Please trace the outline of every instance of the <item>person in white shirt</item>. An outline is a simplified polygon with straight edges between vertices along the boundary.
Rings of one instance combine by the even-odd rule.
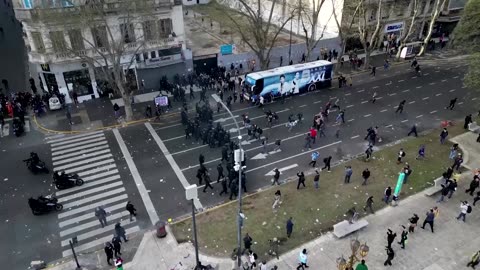
[[[467,201],[463,201],[460,206],[460,211],[461,209],[459,216],[458,215],[457,219],[458,221],[461,217],[464,222],[465,222],[466,214],[471,212],[471,207],[468,203]]]

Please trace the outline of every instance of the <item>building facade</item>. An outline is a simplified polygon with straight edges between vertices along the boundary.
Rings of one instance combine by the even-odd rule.
[[[138,88],[142,88],[147,81],[159,81],[164,70],[177,69],[185,69],[191,55],[186,49],[182,4],[181,0],[138,0],[148,5],[148,13],[136,14],[127,14],[120,1],[115,0],[13,0],[17,19],[23,23],[24,37],[30,63],[32,63],[39,75],[39,84],[44,91],[51,91],[56,89],[65,95],[68,103],[74,91],[78,95],[79,102],[100,96],[107,90],[101,66],[108,66],[105,62],[105,53],[111,52],[112,47],[121,45],[123,49],[120,60],[127,79],[132,81]],[[79,23],[80,20],[70,20],[69,16],[73,17],[89,7],[89,1],[103,1],[94,3],[96,8],[101,6],[103,17],[92,15],[92,23]],[[151,74],[155,74],[157,78],[153,79]]]

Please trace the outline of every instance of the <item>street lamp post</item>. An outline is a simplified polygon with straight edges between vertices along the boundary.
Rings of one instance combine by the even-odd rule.
[[[194,237],[195,257],[195,270],[200,266],[199,256],[198,251],[198,242],[196,226],[196,217],[195,210],[194,201],[198,199],[198,189],[196,184],[194,184],[189,186],[185,188],[186,195],[186,199],[191,201],[192,209],[192,217],[193,229]]]
[[[235,160],[237,168],[239,173],[238,190],[238,201],[237,224],[237,239],[238,243],[237,248],[237,265],[239,269],[241,266],[241,240],[242,218],[241,214],[242,204],[242,196],[241,192],[242,188],[241,181],[242,183],[242,167],[241,163],[243,160],[243,154],[244,152],[241,143],[242,138],[240,128],[237,121],[236,121],[235,117],[228,107],[222,101],[217,94],[213,94],[212,97],[216,102],[221,104],[224,109],[228,112],[231,118],[234,122],[238,133],[239,149],[239,159],[234,155],[236,160]]]
[[[291,56],[291,52],[292,40],[292,25],[293,27],[292,23],[293,24],[292,20],[290,20],[290,30],[289,45],[289,56],[288,60],[290,65]]]
[[[351,254],[348,258],[348,260],[347,260],[342,256],[336,260],[337,264],[337,268],[340,270],[344,270],[353,269],[354,264],[361,260],[356,256],[359,255],[362,259],[364,258],[368,255],[369,249],[369,248],[366,243],[362,244],[356,239],[352,239],[350,243]]]

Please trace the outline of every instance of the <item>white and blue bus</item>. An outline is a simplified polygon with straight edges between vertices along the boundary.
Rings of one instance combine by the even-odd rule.
[[[299,94],[331,86],[333,66],[331,62],[323,60],[287,66],[277,68],[248,74],[245,79],[245,83],[250,95],[259,97],[262,96],[268,100],[272,98],[279,97],[283,95],[292,95]]]

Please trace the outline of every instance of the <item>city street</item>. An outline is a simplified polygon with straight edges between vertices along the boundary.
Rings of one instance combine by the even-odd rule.
[[[215,206],[228,200],[228,196],[218,196],[221,188],[216,182],[217,176],[216,166],[221,162],[221,148],[213,148],[197,143],[192,139],[185,139],[184,128],[176,115],[162,121],[135,125],[124,128],[73,135],[43,135],[34,129],[18,139],[8,131],[0,141],[4,161],[0,176],[3,180],[0,217],[4,221],[1,228],[9,245],[3,245],[0,250],[4,255],[0,260],[0,264],[8,269],[23,269],[34,259],[49,261],[71,255],[67,241],[76,235],[79,242],[75,248],[79,252],[102,248],[104,242],[111,240],[114,223],[120,221],[130,236],[150,228],[158,220],[176,219],[190,213],[190,202],[186,202],[184,188],[190,184],[198,184],[195,176],[199,165],[198,158],[201,153],[205,156],[205,164],[210,171],[214,189],[204,193],[199,189],[199,202],[194,205],[197,209]],[[391,67],[388,71],[378,70],[375,78],[365,73],[353,77],[353,86],[339,89],[336,80],[331,88],[290,98],[283,104],[276,102],[266,105],[264,109],[278,112],[279,120],[271,128],[267,127],[264,113],[261,109],[243,104],[233,104],[232,112],[241,126],[241,114],[248,113],[250,119],[264,130],[263,135],[269,138],[268,155],[261,155],[262,147],[259,141],[250,139],[242,127],[242,144],[247,156],[246,169],[247,189],[249,193],[271,184],[272,170],[277,167],[282,173],[280,181],[294,176],[299,171],[309,171],[310,152],[319,150],[320,156],[317,166],[323,167],[323,157],[332,156],[332,163],[337,163],[363,153],[366,148],[365,136],[368,127],[378,126],[381,139],[379,147],[405,137],[412,125],[417,124],[419,132],[439,127],[442,120],[461,120],[454,123],[462,126],[465,115],[478,109],[478,97],[470,94],[461,82],[465,68],[464,60],[458,59],[421,61],[423,76],[416,75],[407,63]],[[49,168],[78,174],[86,181],[83,186],[55,192],[64,207],[61,212],[37,216],[32,215],[27,203],[29,197],[54,192],[51,175],[32,175],[21,162],[32,151],[37,152]],[[318,138],[312,149],[304,149],[304,138],[310,127],[314,114],[318,114],[328,101],[333,101],[340,99],[340,107],[345,109],[345,124],[335,123],[337,111],[332,110],[326,130],[326,137]],[[222,111],[214,116],[214,121],[222,124],[236,138],[235,125],[226,112]],[[290,114],[296,114],[302,112],[305,120],[289,132],[285,125]],[[108,225],[103,229],[94,214],[94,208],[102,205],[108,213]],[[130,200],[138,210],[138,220],[129,221],[125,205]],[[407,100],[403,114],[394,114],[400,100]],[[459,99],[453,111],[444,109],[455,96]],[[281,151],[273,152],[273,143],[278,139],[282,140]],[[369,102],[374,92],[378,93],[376,104]],[[339,138],[334,137],[337,129],[341,130]],[[24,226],[10,226],[13,221]]]

